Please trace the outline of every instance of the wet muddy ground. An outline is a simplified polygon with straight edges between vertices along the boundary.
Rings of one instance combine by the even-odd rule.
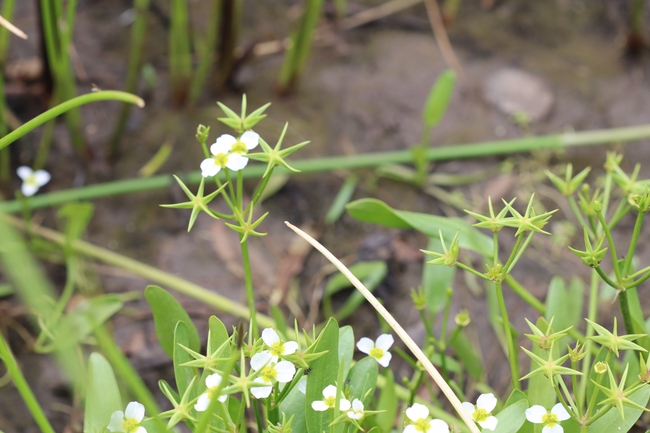
[[[648,53],[633,61],[623,55],[626,10],[615,2],[559,0],[542,2],[499,1],[489,10],[465,1],[449,36],[466,74],[454,93],[446,116],[431,137],[434,146],[579,130],[644,124],[649,121],[650,103]],[[278,99],[274,89],[282,57],[274,55],[250,59],[237,74],[237,83],[248,95],[250,108],[272,101],[268,117],[257,131],[272,143],[286,121],[290,123],[285,143],[313,142],[299,153],[300,158],[403,149],[418,141],[421,133],[420,112],[433,81],[447,67],[434,42],[422,5],[336,37],[333,46],[315,48],[296,94]],[[407,293],[420,282],[423,261],[418,249],[427,246],[424,236],[361,224],[346,216],[334,225],[324,225],[323,218],[346,173],[293,176],[279,192],[261,206],[270,213],[262,228],[270,234],[250,241],[259,309],[264,312],[275,289],[288,290],[307,317],[323,286],[317,278],[326,262],[316,252],[292,263],[287,251],[294,238],[282,221],[313,228],[322,243],[349,262],[361,259],[387,259],[391,273],[378,292],[397,318],[415,335],[424,334]],[[191,234],[186,234],[187,213],[157,207],[184,199],[179,188],[96,200],[96,213],[88,231],[88,240],[157,267],[236,300],[243,300],[244,294],[236,236],[220,223],[200,216]],[[166,139],[175,138],[174,152],[161,171],[177,174],[197,169],[203,155],[194,138],[197,123],[212,125],[212,137],[228,131],[215,120],[221,113],[214,104],[215,99],[237,108],[241,97],[235,92],[219,95],[206,92],[199,107],[184,112],[168,108],[166,34],[162,20],[152,18],[146,60],[155,67],[159,79],[143,110],[134,109],[121,146],[123,157],[108,170],[101,158],[86,172],[70,161],[73,151],[60,124],[48,168],[54,179],[45,191],[73,187],[87,180],[133,178]],[[119,18],[131,2],[105,0],[80,2],[74,42],[85,77],[79,81],[79,92],[88,92],[93,84],[103,89],[121,88],[126,68],[129,27],[120,27]],[[573,162],[576,167],[603,165],[606,147],[571,149],[563,155],[524,155],[512,160],[513,169],[459,189],[474,210],[482,210],[488,195],[495,199],[519,196],[523,202],[533,190],[543,197],[544,206],[567,208],[548,187],[537,186],[546,163]],[[146,301],[135,301],[114,319],[116,339],[153,389],[158,378],[169,376],[171,363],[156,343]],[[17,334],[9,332],[15,352],[58,431],[75,431],[81,409],[72,405],[63,382],[48,358],[30,354]],[[588,277],[588,272],[568,250],[555,247],[551,238],[540,238],[513,275],[542,300],[552,275]],[[509,371],[503,353],[489,331],[484,297],[471,293],[459,276],[451,314],[467,307],[473,319],[470,334],[480,347],[488,369],[487,383],[503,394],[509,385]],[[410,186],[378,177],[372,170],[364,170],[354,198],[375,197],[398,209],[447,215],[459,214],[458,210]],[[244,44],[284,37],[288,21],[285,7],[269,1],[263,5],[246,5]],[[115,103],[101,103],[83,108],[88,138],[99,156],[111,132],[118,108]],[[14,390],[8,386],[0,389],[0,425],[5,433],[38,431]],[[112,292],[142,292],[148,281],[101,264],[88,269],[98,276],[94,289]],[[534,89],[522,102],[535,117],[527,130],[516,124],[507,112],[510,100],[521,97],[500,78],[514,71],[521,94]],[[480,173],[502,164],[503,159],[485,158],[480,161],[452,161],[434,166],[439,173]],[[43,109],[37,87],[31,96],[19,86],[9,102],[23,121]],[[215,313],[230,326],[237,320],[187,297],[179,296],[205,337],[208,316]],[[648,141],[616,147],[625,151],[627,169],[635,162],[643,163],[642,176],[650,173]],[[363,305],[352,321],[357,335],[375,336],[379,329],[372,309]],[[527,329],[523,317],[535,319],[538,315],[512,294],[506,294],[512,321],[519,331]],[[13,146],[14,162],[23,164],[32,161],[38,133]],[[33,4],[22,3],[14,23],[33,35],[35,26]],[[35,38],[26,43],[13,41],[11,60],[37,55]],[[28,323],[15,298],[1,300],[6,315]],[[276,269],[294,266],[295,281],[277,275]],[[59,286],[64,270],[49,266]],[[609,318],[616,309],[604,302],[603,315]],[[642,258],[648,258],[648,248],[642,244],[639,249]],[[51,211],[39,211],[47,221],[53,221]],[[370,4],[352,3],[349,8],[359,10]],[[513,242],[504,235],[502,252]],[[620,229],[631,230],[632,221],[625,221]],[[190,2],[196,12],[201,4]]]

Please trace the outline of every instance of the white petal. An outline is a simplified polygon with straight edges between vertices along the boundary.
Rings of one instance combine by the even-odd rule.
[[[27,179],[33,174],[33,170],[29,167],[25,166],[22,166],[17,169],[17,174],[22,180],[26,180]]]
[[[390,334],[383,334],[378,337],[376,341],[375,346],[386,351],[390,349],[394,342],[394,337]]]
[[[207,410],[211,400],[207,392],[202,394],[201,394],[198,399],[196,404],[194,405],[194,409],[199,412],[203,412],[203,411]]]
[[[264,386],[260,387],[252,387],[250,391],[253,395],[254,396],[259,399],[268,397],[270,394],[272,390],[272,386]]]
[[[353,419],[359,420],[364,417],[362,412],[356,412],[351,410],[347,412],[347,414],[348,418]]]
[[[247,149],[249,150],[253,149],[258,146],[259,140],[259,134],[256,133],[252,131],[247,131],[242,134],[241,139],[239,140],[245,144]]]
[[[443,421],[439,419],[433,419],[430,423],[430,428],[427,433],[449,433],[449,427],[446,422]]]
[[[128,419],[132,419],[139,423],[143,420],[145,413],[145,406],[138,402],[134,401],[128,404],[125,411],[125,417]]]
[[[226,167],[233,171],[238,171],[242,169],[247,165],[249,158],[248,158],[237,153],[232,153],[228,155]]]
[[[480,426],[484,428],[485,429],[491,430],[495,430],[496,427],[498,423],[498,419],[493,416],[489,416],[486,420],[478,422]]]
[[[547,414],[547,410],[543,406],[539,405],[535,405],[525,410],[525,415],[527,420],[532,423],[542,423],[543,416]]]
[[[268,364],[271,360],[272,356],[268,351],[263,351],[252,356],[250,363],[251,367],[255,370],[259,370]]]
[[[358,350],[362,352],[363,353],[369,354],[371,349],[375,347],[374,341],[366,337],[363,337],[358,341],[356,347],[357,345]]]
[[[211,177],[216,175],[222,168],[215,162],[217,161],[213,158],[208,158],[201,161],[200,168],[202,172],[202,177]]]
[[[378,363],[384,367],[388,367],[391,359],[392,359],[392,357],[391,353],[387,352],[384,352],[384,354],[381,358],[377,360]]]
[[[299,346],[297,342],[293,341],[289,341],[283,344],[283,355],[290,355],[294,353],[298,350]]]
[[[363,402],[358,399],[355,398],[352,403],[352,409],[354,409],[356,411],[362,411],[364,410],[364,406]]]
[[[215,373],[206,377],[205,382],[207,388],[211,388],[219,386],[222,380],[221,374]]]
[[[234,136],[228,134],[224,134],[217,138],[214,144],[211,145],[210,150],[213,155],[218,155],[216,154],[222,153],[226,154],[232,150],[232,146],[238,141]]]
[[[570,414],[569,414],[561,403],[557,403],[551,410],[551,413],[555,414],[557,417],[558,421],[562,421],[566,420],[570,418]]]
[[[323,390],[322,394],[325,399],[330,398],[335,398],[336,396],[337,388],[333,385],[329,385]]]
[[[124,432],[123,426],[124,422],[124,413],[121,411],[116,411],[112,413],[110,421],[108,428],[111,432]]]
[[[478,397],[476,406],[480,409],[484,409],[486,412],[491,413],[494,409],[496,407],[497,401],[496,397],[491,393],[487,394],[483,394]]]
[[[22,194],[26,197],[28,197],[32,196],[37,192],[39,188],[35,185],[28,183],[24,182],[21,187]]]
[[[280,361],[275,367],[277,373],[276,380],[281,383],[285,383],[290,382],[293,378],[296,371],[295,367],[292,362],[286,361]]]
[[[313,410],[320,411],[325,411],[329,409],[329,408],[325,403],[325,402],[321,400],[313,401],[311,405]]]
[[[221,395],[218,397],[218,401],[223,402],[221,403],[225,402],[228,396],[224,394],[225,395]]]
[[[562,427],[558,424],[556,424],[552,427],[548,426],[546,426],[542,429],[542,433],[563,433],[564,431]]]
[[[139,426],[133,433],[147,433],[147,431],[143,426]]]
[[[307,378],[306,376],[303,376],[298,382],[297,386],[299,391],[304,394],[306,394],[306,390]]]
[[[37,170],[34,174],[35,180],[36,182],[39,187],[43,186],[49,182],[51,178],[51,176],[47,171],[43,170]]]
[[[339,410],[344,411],[346,411],[350,409],[351,408],[351,404],[350,401],[344,398],[341,398],[339,402]]]
[[[407,408],[405,412],[407,417],[412,421],[415,422],[420,419],[427,418],[429,415],[429,411],[427,407],[423,405],[418,403],[414,403],[411,407]]]
[[[476,409],[474,405],[468,402],[463,402],[462,405],[468,414],[473,415]]]
[[[408,424],[404,429],[402,433],[418,433],[418,431],[416,427],[412,424]]]
[[[274,329],[270,328],[265,328],[262,332],[262,338],[265,344],[269,346],[271,346],[275,343],[279,342],[281,340],[280,339],[277,333]]]

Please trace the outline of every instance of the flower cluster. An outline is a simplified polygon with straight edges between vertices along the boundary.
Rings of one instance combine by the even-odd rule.
[[[211,177],[217,175],[221,169],[227,168],[233,171],[237,171],[242,169],[247,165],[249,158],[246,156],[248,152],[258,146],[259,140],[259,135],[252,131],[245,131],[238,140],[233,135],[225,134],[221,135],[210,148],[211,157],[203,160],[200,166],[203,177]]]
[[[108,428],[111,432],[132,433],[147,433],[147,430],[141,426],[145,413],[145,408],[141,403],[134,401],[128,404],[125,411],[116,411],[112,414]]]
[[[391,334],[382,334],[377,338],[376,342],[366,337],[360,339],[357,344],[357,349],[375,359],[378,363],[384,367],[388,367],[392,356],[388,351],[395,341]]]
[[[345,413],[345,417],[354,423],[363,419],[366,414],[377,413],[374,411],[366,412],[363,402],[356,397],[352,402],[344,397],[340,397],[338,406],[339,410]],[[316,411],[326,411],[336,407],[337,393],[337,388],[333,385],[329,385],[322,391],[323,399],[314,401],[311,404],[312,409]]]

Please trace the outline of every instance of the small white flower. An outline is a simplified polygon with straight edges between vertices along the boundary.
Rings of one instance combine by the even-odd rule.
[[[206,377],[205,382],[207,389],[205,392],[200,395],[194,407],[196,411],[201,412],[207,410],[215,391],[216,391],[222,380],[222,376],[217,373],[215,373]],[[220,395],[217,399],[221,402],[225,402],[227,398],[227,395]]]
[[[255,397],[259,399],[268,397],[272,390],[274,382],[285,383],[291,382],[296,372],[295,366],[290,361],[281,361],[277,363],[273,362],[272,355],[267,351],[255,354],[251,359],[250,364],[252,369],[256,371],[260,371],[259,375],[254,380],[254,382],[268,385],[266,386],[256,386],[251,388],[251,392]]]
[[[450,431],[447,423],[439,419],[429,419],[429,411],[427,407],[418,403],[414,403],[411,407],[407,408],[405,412],[407,417],[410,421],[408,425],[404,428],[403,433],[449,433]]]
[[[112,414],[108,428],[111,432],[134,433],[147,433],[146,429],[140,425],[140,424],[144,418],[145,412],[144,406],[138,402],[132,401],[127,406],[125,412],[117,411]]]
[[[312,408],[317,411],[325,411],[331,408],[335,408],[336,400],[337,388],[333,385],[329,385],[322,391],[323,400],[317,401],[312,401]],[[350,401],[342,397],[339,402],[339,410],[345,411],[349,410],[351,406]]]
[[[468,402],[463,402],[462,405],[467,412],[472,416],[475,422],[485,429],[493,430],[497,427],[498,419],[491,414],[492,410],[496,407],[497,401],[496,397],[491,393],[488,394],[483,394],[478,397],[476,406]]]
[[[242,169],[247,165],[249,158],[243,156],[250,150],[258,146],[259,139],[259,135],[252,131],[247,131],[242,134],[239,140],[233,136],[228,134],[222,134],[210,148],[210,151],[213,157],[203,160],[200,166],[203,177],[208,177],[215,176],[222,168],[227,168],[233,171],[237,171]]]
[[[378,363],[384,367],[388,367],[392,356],[388,351],[394,342],[392,335],[388,334],[381,334],[374,343],[370,338],[364,337],[359,340],[356,347],[362,352],[367,354],[375,359]]]
[[[262,338],[265,344],[269,347],[273,362],[277,362],[280,357],[293,354],[298,350],[298,343],[294,341],[282,342],[276,331],[271,328],[267,328],[262,331]]]
[[[364,416],[364,404],[360,400],[355,398],[352,403],[351,406],[351,410],[347,411],[347,416],[352,419],[359,420],[363,418]]]
[[[525,411],[526,419],[532,423],[540,424],[544,424],[542,431],[542,433],[563,433],[563,429],[559,424],[559,422],[564,421],[570,418],[570,414],[566,410],[561,403],[556,403],[549,413],[542,405],[534,405]]]
[[[23,181],[21,188],[22,194],[27,197],[34,195],[38,190],[41,187],[48,183],[52,177],[46,170],[41,170],[33,171],[30,167],[22,166],[17,169],[17,174]]]

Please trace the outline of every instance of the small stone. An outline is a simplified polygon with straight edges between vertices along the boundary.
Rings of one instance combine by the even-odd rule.
[[[510,116],[518,116],[525,112],[531,121],[538,121],[548,114],[554,102],[554,98],[550,89],[543,80],[523,70],[512,68],[505,68],[497,71],[487,78],[484,89],[484,95],[486,100],[495,106],[503,113]]]

